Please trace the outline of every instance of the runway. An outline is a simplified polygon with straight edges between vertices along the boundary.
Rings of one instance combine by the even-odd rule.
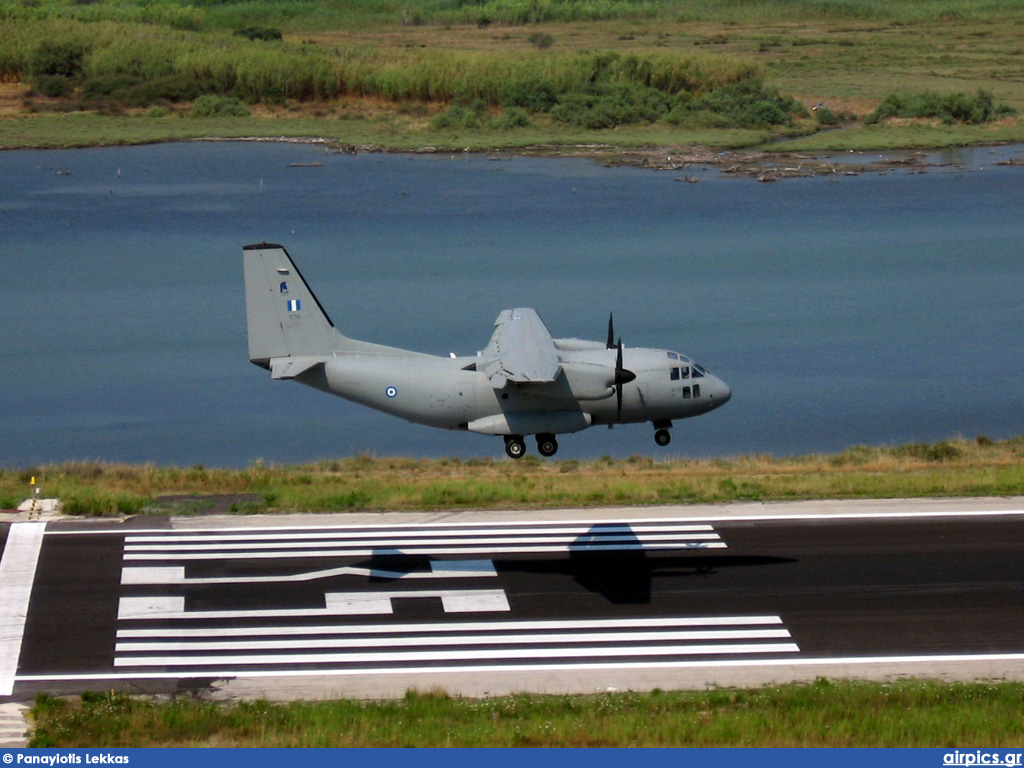
[[[26,700],[38,693],[114,688],[154,692],[194,691],[223,697],[319,698],[333,696],[400,697],[409,687],[478,696],[519,691],[561,692],[740,685],[841,676],[1024,677],[1024,499],[886,504],[871,502],[485,514],[349,516],[279,518],[139,518],[124,524],[83,521],[2,524],[3,554],[0,564],[0,696]]]

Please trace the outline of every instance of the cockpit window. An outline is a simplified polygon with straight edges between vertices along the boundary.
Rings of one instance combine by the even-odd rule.
[[[672,352],[668,352],[667,354],[669,359],[673,360],[677,360],[680,356],[676,353]]]
[[[679,380],[680,376],[680,369],[676,367],[670,368],[670,379],[674,381]]]
[[[692,374],[694,378],[698,378],[706,376],[706,371],[699,365],[695,364],[691,367],[693,372]]]

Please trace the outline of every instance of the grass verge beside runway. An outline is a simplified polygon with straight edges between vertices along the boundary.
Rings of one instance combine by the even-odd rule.
[[[76,702],[40,696],[33,710],[36,728],[30,747],[418,747],[916,747],[1019,746],[1024,740],[1024,685],[1016,683],[947,684],[908,680],[887,684],[819,680],[815,683],[758,689],[605,694],[590,696],[517,696],[478,700],[448,698],[444,693],[409,694],[399,702],[342,701],[282,704],[260,701],[223,705],[186,699],[160,703],[115,693],[85,694]]]
[[[431,459],[381,458],[364,455],[293,467],[256,463],[244,469],[185,468],[97,463],[75,463],[0,470],[0,508],[12,508],[29,495],[29,481],[36,478],[45,496],[62,498],[66,514],[93,516],[140,514],[183,514],[228,511],[242,514],[305,511],[315,512],[489,509],[528,509],[820,499],[1004,496],[1024,494],[1024,436],[996,442],[984,437],[890,447],[854,447],[836,455],[792,457],[746,456],[722,459],[655,459],[648,456],[587,461],[545,460],[530,456],[518,461],[503,459]]]

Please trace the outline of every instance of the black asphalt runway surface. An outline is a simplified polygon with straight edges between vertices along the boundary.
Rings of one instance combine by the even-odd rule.
[[[744,674],[783,668],[834,669],[833,676],[853,674],[875,660],[897,673],[943,675],[943,665],[992,660],[1024,670],[1024,512],[805,519],[659,517],[665,510],[642,510],[620,520],[587,519],[587,512],[528,523],[496,514],[486,522],[290,527],[285,516],[272,527],[249,527],[224,517],[220,528],[175,528],[167,518],[139,518],[126,525],[55,522],[0,524],[2,592],[18,593],[18,564],[32,559],[32,541],[42,540],[28,577],[31,589],[20,639],[1,646],[0,695],[24,700],[42,691],[65,693],[114,688],[148,692],[202,691],[236,681],[257,680],[266,687],[297,678],[328,680],[349,694],[373,695],[374,683],[386,678],[424,687],[507,676],[512,690],[599,690],[608,679],[629,687],[670,687],[673,674],[683,671],[706,684],[726,672]],[[17,629],[19,606],[3,604],[4,636]]]

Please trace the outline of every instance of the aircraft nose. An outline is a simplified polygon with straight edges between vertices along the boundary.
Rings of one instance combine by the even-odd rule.
[[[731,398],[731,389],[728,384],[716,377],[714,390],[712,394],[715,407],[719,407],[728,402]]]

